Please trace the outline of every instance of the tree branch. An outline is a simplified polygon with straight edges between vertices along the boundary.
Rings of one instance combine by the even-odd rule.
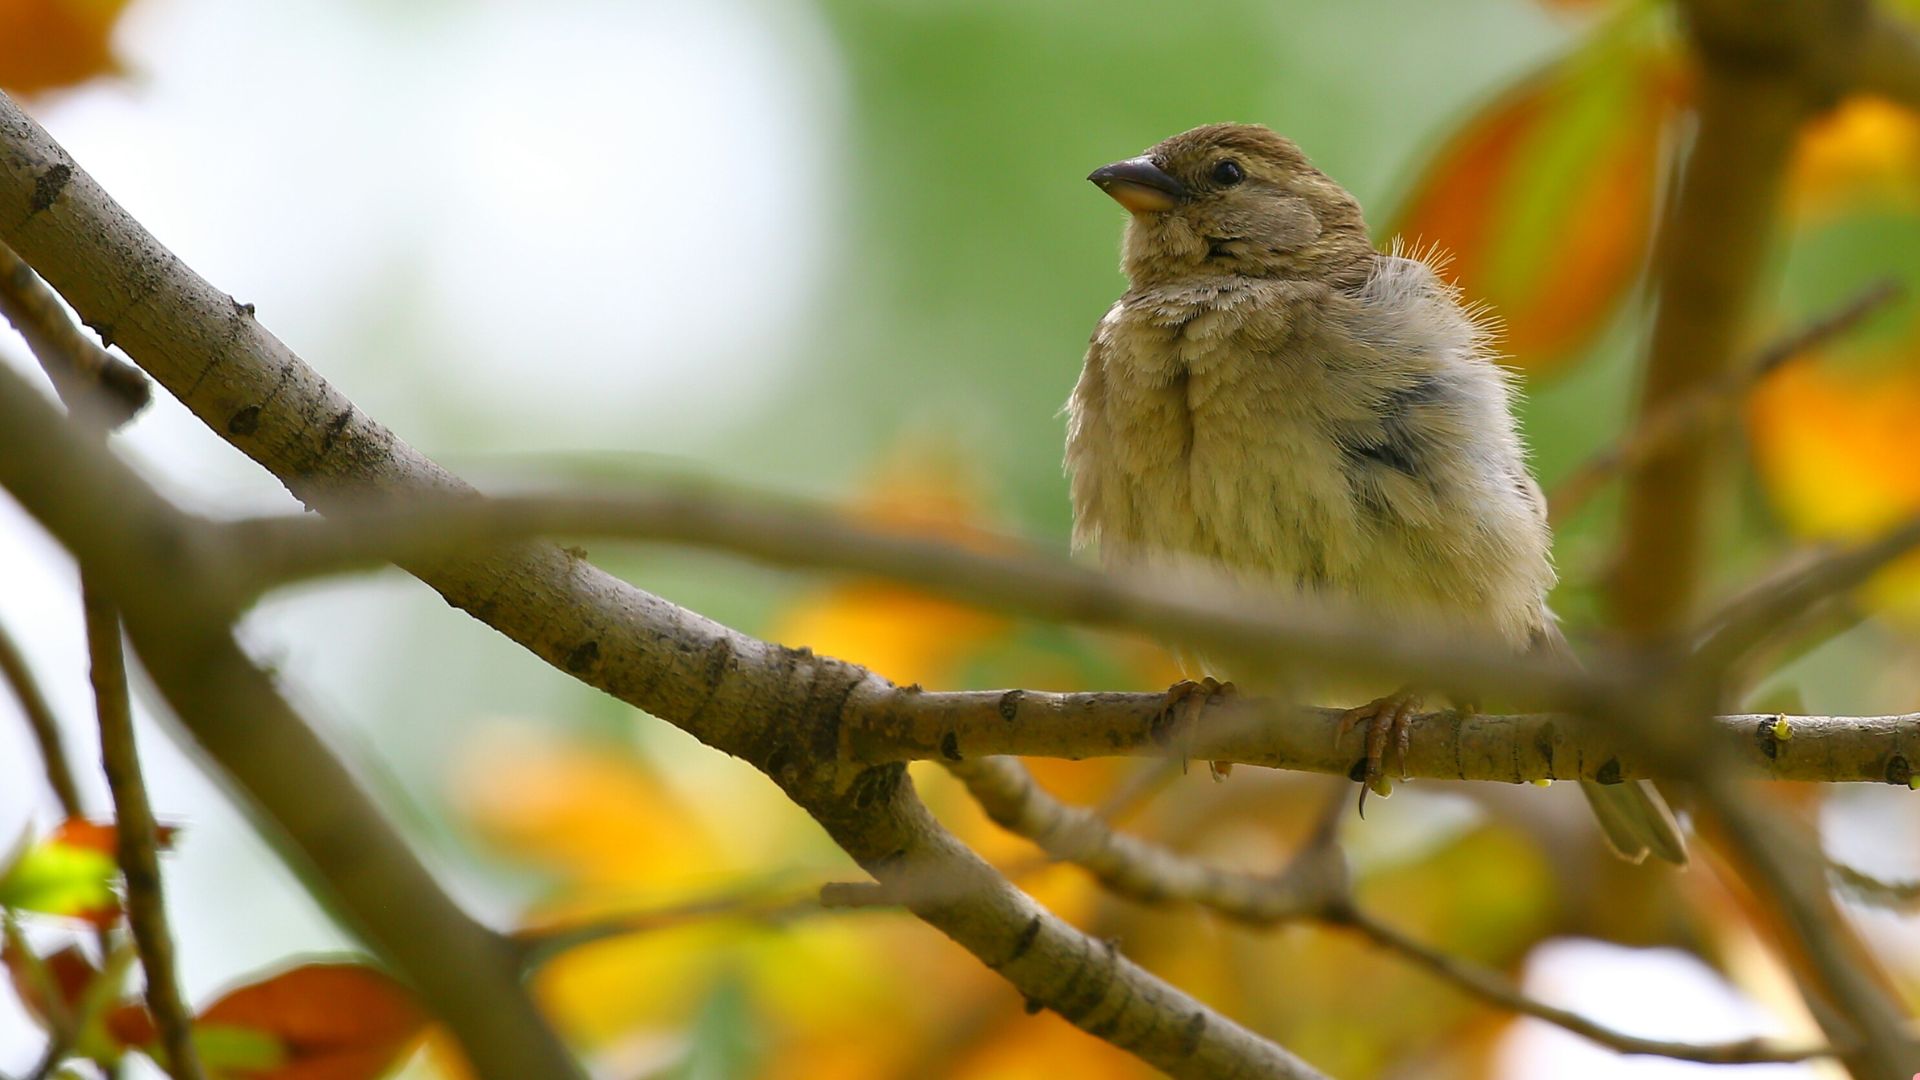
[[[992,755],[1078,759],[1107,756],[1180,756],[1351,777],[1361,758],[1353,737],[1338,738],[1341,709],[1286,707],[1255,699],[1210,705],[1192,732],[1169,732],[1164,720],[1163,693],[1052,693],[1026,690],[940,692],[901,690],[844,730],[849,756],[856,761],[967,760]],[[1643,750],[1623,724],[1558,714],[1486,715],[1448,711],[1416,715],[1406,765],[1411,778],[1505,782],[1584,779],[1602,782],[1690,775],[1661,768],[1667,763]],[[1713,745],[1747,775],[1782,780],[1909,784],[1920,756],[1920,713],[1872,717],[1837,717],[1736,714],[1714,718]]]
[[[1690,0],[1682,6],[1700,72],[1697,133],[1685,163],[1673,210],[1662,224],[1655,260],[1658,301],[1640,408],[1643,422],[1712,385],[1730,371],[1772,235],[1778,187],[1802,124],[1850,89],[1876,17],[1865,0]],[[1721,822],[1737,865],[1785,911],[1783,946],[1808,961],[1794,965],[1796,979],[1831,1043],[1846,1048],[1846,1066],[1859,1078],[1906,1080],[1920,1065],[1920,1047],[1907,1035],[1896,1003],[1846,962],[1860,948],[1834,916],[1825,888],[1824,859],[1802,858],[1796,843],[1769,846],[1764,814],[1734,783],[1703,762],[1696,789],[1708,814]],[[1702,424],[1648,457],[1631,475],[1612,615],[1630,639],[1651,647],[1670,645],[1690,626],[1703,585],[1713,478],[1727,447],[1722,425]],[[1636,725],[1652,740],[1666,727],[1677,745],[1705,743],[1702,722],[1724,673],[1707,667],[1709,656],[1696,659],[1693,679],[1666,680],[1653,696],[1653,723]]]
[[[1064,803],[1041,788],[1023,766],[1007,757],[947,764],[995,823],[1033,842],[1054,859],[1079,865],[1115,894],[1146,904],[1188,902],[1251,925],[1268,926],[1295,919],[1314,919],[1332,926],[1353,928],[1379,946],[1394,951],[1469,994],[1505,1010],[1541,1019],[1616,1051],[1715,1064],[1790,1062],[1832,1055],[1825,1047],[1791,1047],[1761,1037],[1714,1044],[1652,1039],[1624,1033],[1526,995],[1497,973],[1423,945],[1358,909],[1351,900],[1344,861],[1332,839],[1334,816],[1328,815],[1289,866],[1275,876],[1226,871],[1116,830],[1090,811]],[[1336,811],[1346,806],[1344,795],[1331,805]]]
[[[1818,604],[1859,587],[1895,561],[1920,548],[1920,514],[1914,514],[1871,541],[1831,552],[1787,574],[1767,579],[1759,586],[1735,597],[1706,622],[1709,628],[1696,650],[1699,664],[1708,670],[1725,671]]]
[[[947,763],[947,769],[960,779],[991,819],[1009,831],[1033,841],[1052,858],[1082,866],[1112,892],[1146,904],[1195,903],[1242,922],[1261,926],[1316,914],[1345,893],[1345,864],[1329,846],[1327,859],[1299,860],[1284,873],[1268,876],[1226,871],[1185,857],[1112,828],[1091,811],[1066,804],[1042,790],[1025,767],[1012,758],[994,757]]]
[[[901,766],[851,769],[833,759],[841,716],[891,688],[858,668],[754,640],[638,590],[551,545],[523,546],[409,567],[448,598],[566,672],[617,695],[766,771],[876,878],[937,878],[953,885],[950,894],[911,909],[979,957],[1032,1000],[1177,1077],[1319,1075],[1295,1057],[1214,1012],[1043,910],[940,828],[918,801]],[[251,310],[212,288],[145,232],[10,101],[0,97],[0,231],[103,336],[119,344],[203,420],[314,505],[335,508],[374,497],[414,499],[467,492],[467,486],[362,414],[253,319]],[[134,643],[198,741],[303,846],[347,904],[359,925],[392,932],[394,919],[467,920],[433,901],[369,911],[353,901],[364,887],[399,895],[390,872],[416,885],[417,863],[366,858],[300,800],[270,789],[316,769],[275,744],[312,738],[250,664],[243,670],[225,632],[169,640],[154,627]],[[373,941],[441,1005],[465,999],[460,979],[478,978],[488,988],[511,959],[491,941],[475,952],[486,970],[476,974],[436,927],[416,939],[376,934]],[[0,480],[84,558],[116,559],[39,475],[0,452]],[[560,1075],[555,1069],[520,1069],[480,1051],[486,1046],[545,1045],[546,1036],[489,1017],[477,1028],[459,1026],[479,1014],[447,1010],[480,1068],[500,1077]],[[241,715],[224,708],[251,698],[271,698],[274,709],[240,724],[207,719]],[[17,389],[0,381],[4,412],[34,414]],[[300,786],[354,789],[342,773]],[[212,665],[219,677],[189,680],[177,675]],[[322,772],[338,768],[314,743]],[[126,560],[137,567],[153,557],[138,550]],[[34,437],[59,445],[42,423]],[[141,624],[124,599],[130,630]],[[17,435],[0,422],[0,439]]]
[[[150,402],[151,386],[138,369],[112,356],[74,326],[54,294],[10,247],[0,243],[0,314],[15,326],[70,406],[82,400],[105,428],[116,427],[142,410]]]
[[[1265,671],[1312,663],[1317,670],[1393,675],[1435,686],[1569,708],[1588,706],[1605,690],[1602,680],[1554,657],[1517,657],[1495,639],[1460,635],[1444,638],[1347,610],[1228,581],[1170,583],[1094,571],[1004,537],[985,549],[861,526],[825,508],[724,496],[711,488],[680,487],[653,491],[488,497],[427,495],[402,503],[348,502],[323,518],[276,516],[233,523],[232,546],[242,589],[251,591],[316,575],[384,565],[431,566],[461,551],[540,536],[620,537],[680,543],[742,555],[769,564],[892,578],[959,601],[1041,619],[1146,633],[1247,660],[1246,667]],[[1626,661],[1598,666],[1616,672]]]
[[[493,1080],[577,1076],[572,1059],[559,1047],[524,994],[512,948],[457,908],[386,823],[346,771],[233,641],[218,549],[208,549],[206,524],[175,511],[92,437],[65,420],[20,377],[0,366],[0,484],[78,559],[83,573],[120,607],[130,634],[156,684],[200,747],[281,831],[265,830],[322,901],[338,912],[411,982],[467,1048],[478,1074]]]
[[[146,790],[134,734],[119,616],[112,603],[99,593],[83,572],[82,587],[91,681],[96,701],[104,769],[115,806],[117,856],[125,883],[128,924],[139,952],[145,983],[145,998],[162,1042],[165,1070],[175,1080],[202,1080],[206,1078],[192,1039],[192,1017],[179,986],[174,957],[174,940],[167,919],[157,849],[157,827]]]
[[[45,699],[23,654],[12,637],[0,625],[0,675],[13,691],[41,756],[44,774],[66,817],[71,818],[82,816],[84,809],[62,741],[59,723]]]
[[[1460,960],[1413,939],[1365,912],[1349,911],[1339,922],[1356,930],[1378,946],[1393,951],[1467,993],[1504,1009],[1541,1020],[1624,1054],[1658,1056],[1707,1064],[1790,1063],[1835,1055],[1830,1047],[1785,1045],[1760,1037],[1717,1043],[1694,1043],[1634,1036],[1600,1024],[1581,1015],[1531,997],[1491,970]]]

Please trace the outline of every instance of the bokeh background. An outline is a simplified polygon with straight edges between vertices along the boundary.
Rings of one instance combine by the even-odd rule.
[[[873,521],[955,537],[1006,531],[1067,547],[1060,417],[1088,331],[1122,286],[1115,257],[1122,213],[1081,179],[1091,169],[1202,121],[1259,120],[1289,135],[1368,206],[1377,232],[1441,244],[1468,292],[1504,318],[1538,473],[1548,490],[1626,425],[1644,326],[1644,243],[1684,128],[1687,75],[1663,5],[1560,0],[1201,0],[1176,7],[1137,0],[709,0],[697,5],[628,0],[0,0],[0,81],[146,226],[259,317],[372,415],[487,488],[693,475],[832,500]],[[561,676],[393,572],[278,596],[248,619],[245,635],[466,902],[500,925],[707,904],[721,909],[561,956],[538,979],[556,1017],[609,1077],[1135,1077],[1145,1067],[1041,1014],[955,946],[902,914],[794,915],[786,902],[856,871],[756,772]],[[1365,901],[1424,939],[1511,972],[1534,992],[1636,1033],[1700,1039],[1809,1031],[1751,928],[1758,901],[1726,890],[1708,863],[1680,875],[1612,863],[1567,789],[1482,790],[1424,782],[1405,787],[1345,831]],[[1540,1024],[1511,1021],[1341,934],[1307,927],[1252,933],[1191,912],[1152,912],[1112,899],[989,827],[937,770],[916,775],[941,816],[1058,911],[1340,1077],[1694,1076],[1705,1067],[1616,1058]],[[1863,535],[1920,505],[1920,323],[1904,301],[1741,400],[1738,481],[1723,500],[1715,588],[1726,593],[1807,543]],[[1175,673],[1153,646],[968,611],[891,586],[789,575],[682,551],[594,551],[634,582],[741,628],[939,687],[1161,688]],[[1884,279],[1920,280],[1920,122],[1863,100],[1810,131],[1796,155],[1754,344]],[[187,992],[195,1001],[290,957],[350,948],[179,742],[145,695],[141,733],[161,816],[185,826],[167,868]],[[1858,623],[1795,656],[1752,689],[1755,707],[1875,714],[1920,708],[1920,573],[1907,568],[1862,595]],[[1189,775],[1131,811],[1130,827],[1233,866],[1276,867],[1332,782],[1239,770],[1226,785]],[[73,565],[0,495],[0,619],[28,648],[82,763],[95,754]],[[119,440],[122,451],[181,505],[216,515],[294,509],[284,490],[164,397]],[[1919,819],[1906,791],[1779,789],[1823,825],[1834,852],[1886,877],[1920,873]],[[1559,523],[1560,608],[1577,634],[1596,620],[1617,502],[1609,489]],[[0,846],[58,821],[12,701],[0,694]],[[1848,909],[1907,988],[1920,973],[1920,938],[1898,914],[1857,903]],[[1037,765],[1054,791],[1093,804],[1127,783],[1134,764]],[[0,992],[0,1072],[28,1069],[42,1036]],[[33,369],[21,342],[0,331],[0,363]],[[1817,1068],[1777,1065],[1741,1077],[1818,1076]],[[408,1075],[441,1075],[445,1060],[425,1052]]]

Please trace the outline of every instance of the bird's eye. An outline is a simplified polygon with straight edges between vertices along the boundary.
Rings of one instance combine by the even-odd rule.
[[[1215,183],[1225,186],[1229,186],[1239,183],[1244,177],[1244,172],[1238,163],[1230,159],[1217,162],[1212,168],[1211,177]]]

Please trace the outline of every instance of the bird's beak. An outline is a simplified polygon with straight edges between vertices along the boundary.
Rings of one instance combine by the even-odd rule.
[[[1156,213],[1168,211],[1186,199],[1187,191],[1180,181],[1165,172],[1146,157],[1137,157],[1104,166],[1092,172],[1087,178],[1130,212],[1136,214]]]

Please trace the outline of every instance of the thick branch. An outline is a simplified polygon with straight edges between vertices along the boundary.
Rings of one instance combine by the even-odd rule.
[[[1658,300],[1638,424],[1656,423],[1660,414],[1691,396],[1706,393],[1731,369],[1772,231],[1773,210],[1782,172],[1800,125],[1814,107],[1807,93],[1780,70],[1788,61],[1767,51],[1781,47],[1770,35],[1756,43],[1746,37],[1744,4],[1703,2],[1690,9],[1707,70],[1699,91],[1699,130],[1686,162],[1674,210],[1663,222],[1656,253]],[[1630,473],[1626,506],[1626,528],[1613,604],[1616,619],[1627,632],[1644,639],[1663,638],[1690,621],[1702,582],[1710,476],[1724,448],[1724,424],[1702,424],[1684,431],[1650,454]]]
[[[423,500],[404,507],[352,511],[329,518],[271,517],[234,523],[230,539],[236,571],[264,585],[396,560],[419,562],[472,546],[544,535],[667,541],[738,553],[764,563],[881,575],[963,600],[1042,617],[1112,626],[1182,626],[1208,642],[1245,651],[1269,650],[1331,666],[1421,664],[1435,682],[1473,662],[1489,677],[1537,678],[1549,692],[1577,699],[1579,673],[1509,660],[1503,648],[1387,636],[1367,623],[1293,611],[1285,598],[1245,600],[1226,613],[1184,591],[1103,575],[1006,543],[987,553],[928,538],[876,531],[817,508],[683,488],[649,492]],[[1163,727],[1161,695],[1000,692],[924,693],[907,688],[842,718],[846,759],[858,763],[995,755],[1076,757],[1181,753],[1205,759],[1347,774],[1358,760],[1360,736],[1336,739],[1338,713],[1255,702],[1209,710],[1209,724],[1177,733]],[[1614,779],[1674,775],[1675,762],[1648,755],[1617,725],[1560,715],[1492,716],[1437,713],[1420,719],[1407,775],[1473,780]],[[1720,741],[1754,773],[1778,779],[1907,783],[1913,717],[1720,717]],[[1846,590],[1920,542],[1920,528],[1909,524],[1856,549],[1839,552],[1716,619],[1722,637],[1772,625],[1764,619]],[[1625,662],[1603,657],[1601,667],[1620,669]],[[1333,646],[1314,629],[1331,627]]]
[[[915,535],[876,531],[822,508],[728,496],[713,490],[684,487],[656,491],[538,496],[426,498],[382,506],[350,504],[325,518],[273,517],[235,523],[233,539],[237,572],[256,575],[249,588],[388,563],[431,564],[461,550],[538,536],[594,536],[669,541],[730,552],[775,565],[839,571],[892,578],[957,600],[1036,618],[1143,632],[1193,645],[1210,653],[1246,657],[1253,668],[1313,664],[1316,669],[1390,675],[1430,685],[1570,708],[1591,702],[1600,680],[1553,657],[1517,657],[1495,639],[1441,638],[1376,618],[1220,581],[1213,590],[1190,580],[1177,587],[1147,579],[1100,573],[1004,538],[987,551]],[[1625,662],[1600,665],[1617,671]]]
[[[925,811],[899,765],[852,771],[834,760],[841,716],[890,688],[857,668],[759,642],[625,584],[557,547],[530,545],[410,568],[447,598],[566,672],[624,699],[765,770],[876,878],[933,877],[953,883],[952,897],[920,903],[912,909],[1002,974],[1028,998],[1176,1076],[1314,1076],[1311,1067],[1203,1006],[1045,911],[941,829]],[[0,237],[20,251],[103,336],[117,343],[209,425],[315,505],[335,508],[376,496],[410,499],[467,492],[467,486],[357,410],[231,299],[208,285],[142,229],[10,101],[0,97]],[[251,718],[239,731],[199,721],[195,738],[223,746],[304,729],[255,673],[227,669],[231,682],[165,687],[190,724],[188,705],[230,705],[252,691],[272,695],[281,712]],[[312,768],[252,746],[247,760],[216,759],[296,837],[345,839],[266,790]],[[182,642],[134,637],[154,673],[202,667],[232,645],[228,638],[195,642],[213,657],[182,653]],[[313,857],[315,865],[357,865],[367,888],[391,883],[348,851],[329,850]],[[459,1033],[485,1044],[544,1040],[488,1017],[489,1030]],[[444,939],[431,932],[418,941],[378,940],[388,952],[420,962]],[[416,902],[387,905],[398,917],[466,918]],[[62,541],[104,556],[82,522],[67,521]],[[554,1070],[521,1070],[481,1054],[475,1063],[502,1076],[554,1076]],[[4,479],[48,499],[47,480],[15,468]],[[494,946],[479,950],[492,966]]]
[[[1865,0],[1693,0],[1683,6],[1701,71],[1697,134],[1685,164],[1673,211],[1663,223],[1655,262],[1658,302],[1641,404],[1644,419],[1711,385],[1731,369],[1773,230],[1775,201],[1789,155],[1803,123],[1848,90],[1863,52],[1871,54],[1872,11]],[[1760,835],[1765,816],[1737,785],[1711,768],[1702,770],[1698,790],[1706,813],[1722,821],[1739,869],[1785,909],[1785,947],[1813,954],[1794,970],[1830,1042],[1846,1048],[1846,1066],[1862,1080],[1905,1080],[1920,1063],[1920,1047],[1907,1035],[1896,1003],[1844,961],[1857,945],[1836,918],[1825,890],[1824,862]],[[1713,479],[1726,446],[1721,425],[1703,425],[1650,457],[1632,474],[1613,613],[1626,635],[1648,645],[1672,642],[1689,627],[1703,586]],[[1685,741],[1701,729],[1687,724],[1705,711],[1721,672],[1700,671],[1701,692],[1683,682],[1655,696],[1660,715]]]
[[[1341,709],[1280,708],[1253,698],[1208,708],[1194,731],[1170,732],[1163,721],[1163,693],[1051,693],[1026,690],[943,692],[899,690],[843,730],[853,761],[966,760],[992,755],[1069,758],[1168,755],[1351,776],[1362,754],[1355,735],[1337,738]],[[1620,724],[1550,713],[1504,716],[1439,712],[1416,716],[1406,766],[1409,777],[1515,783],[1579,779],[1609,782],[1669,775]],[[1753,776],[1784,780],[1909,784],[1920,757],[1920,713],[1872,717],[1832,717],[1737,714],[1715,718],[1714,742],[1725,758]]]

